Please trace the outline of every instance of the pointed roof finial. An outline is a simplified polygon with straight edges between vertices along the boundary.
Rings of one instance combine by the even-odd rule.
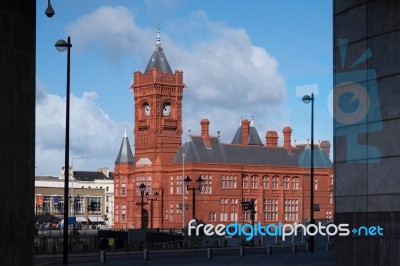
[[[157,41],[156,46],[159,47],[161,46],[160,39],[160,25],[158,21],[157,32]]]
[[[253,114],[251,117],[250,127],[254,127],[254,125]]]
[[[124,129],[124,138],[128,137],[127,136],[127,123],[125,120]]]
[[[242,115],[240,118],[239,127],[241,127],[242,117]]]

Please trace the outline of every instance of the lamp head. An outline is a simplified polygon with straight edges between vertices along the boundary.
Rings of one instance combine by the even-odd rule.
[[[190,185],[192,180],[191,180],[189,176],[187,176],[184,181],[187,188],[189,188]]]
[[[48,0],[48,7],[46,8],[45,15],[50,18],[53,16],[54,16],[55,13],[53,8],[52,7],[51,2],[50,4],[50,0]]]
[[[198,179],[196,181],[198,185],[199,190],[201,191],[202,189],[202,185],[204,181],[201,176],[201,174]]]
[[[312,100],[313,100],[309,95],[305,95],[304,97],[303,95],[302,101],[307,104]]]
[[[147,186],[143,184],[145,183],[141,183],[139,187],[140,192],[143,196],[146,187]]]
[[[61,52],[65,51],[67,49],[68,45],[68,44],[65,40],[61,39],[57,41],[55,45],[56,49]]]

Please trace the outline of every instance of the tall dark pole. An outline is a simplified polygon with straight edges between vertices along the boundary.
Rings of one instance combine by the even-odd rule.
[[[66,96],[66,116],[65,149],[65,157],[64,176],[65,180],[64,189],[64,215],[63,248],[63,264],[68,266],[68,190],[69,184],[68,186],[69,180],[69,128],[70,116],[69,118],[70,112],[70,49],[71,45],[70,41],[70,37],[68,35],[67,44],[67,73]]]
[[[66,95],[66,109],[65,142],[65,155],[64,178],[65,179],[64,186],[64,213],[63,248],[63,264],[68,266],[68,209],[69,211],[68,204],[68,198],[69,176],[69,133],[70,111],[70,48],[72,47],[69,35],[66,43],[64,40],[57,41],[56,46],[57,50],[62,51],[67,50],[67,72]]]
[[[195,194],[196,188],[191,188],[192,192],[193,190],[192,197],[192,219],[195,219]]]
[[[311,93],[311,162],[310,164],[311,170],[310,199],[311,203],[310,216],[310,222],[311,224],[315,224],[314,217],[314,95],[315,94]],[[310,238],[310,252],[314,252],[314,237],[313,234]]]
[[[143,215],[144,209],[144,191],[141,191],[141,229],[144,229],[144,219]]]
[[[141,207],[141,229],[144,229],[144,218],[143,220],[144,205],[148,203],[144,203],[144,197],[146,186],[146,185],[142,182],[139,187],[139,189],[141,196],[141,201],[140,203],[136,203],[136,205],[140,205]],[[148,193],[145,194],[148,195]]]
[[[149,198],[150,194],[149,192],[146,192],[147,201],[151,200],[150,201],[150,213],[151,217],[150,224],[152,230],[153,228],[153,201],[156,200],[156,202],[159,194],[157,190],[154,194],[154,197],[156,198]]]
[[[192,180],[191,180],[188,175],[184,181],[186,185],[187,191],[192,190],[192,219],[195,219],[195,192],[197,188],[200,191],[202,191],[202,185],[204,181],[201,176],[196,180],[197,184],[198,187],[190,188],[189,187],[191,183]]]
[[[151,215],[151,224],[150,225],[152,230],[153,228],[153,199],[150,199],[151,202],[150,203],[151,207],[150,205],[151,211],[150,209]]]
[[[310,224],[315,224],[314,215],[314,95],[315,94],[311,93],[311,98],[309,95],[305,95],[302,99],[303,102],[307,104],[311,101],[311,153],[310,172],[311,170],[310,179]],[[312,234],[310,237],[309,248],[309,252],[314,252],[314,237]]]

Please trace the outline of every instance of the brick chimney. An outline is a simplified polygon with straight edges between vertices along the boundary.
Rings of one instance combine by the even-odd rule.
[[[330,151],[331,145],[329,141],[327,140],[325,140],[320,143],[320,147],[326,155],[328,158],[330,155]]]
[[[248,144],[249,134],[249,129],[250,121],[246,119],[242,119],[244,120],[241,120],[242,139],[241,145],[246,145]]]
[[[267,131],[266,136],[266,146],[272,148],[276,148],[278,145],[278,135],[276,131]]]
[[[285,127],[283,128],[284,142],[284,148],[286,148],[289,153],[292,153],[293,148],[291,144],[291,137],[292,129],[289,127]]]
[[[210,148],[211,146],[211,138],[209,134],[209,127],[210,121],[208,119],[204,118],[205,119],[202,119],[200,123],[201,125],[201,136],[203,139],[206,145],[206,147]]]

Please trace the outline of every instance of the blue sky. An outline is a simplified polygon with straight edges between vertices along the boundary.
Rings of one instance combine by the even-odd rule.
[[[326,139],[332,141],[332,120],[328,110],[328,98],[332,85],[332,1],[309,0],[299,1],[231,1],[147,0],[143,1],[121,0],[85,0],[79,1],[51,0],[56,15],[48,19],[44,13],[48,1],[37,0],[37,49],[36,174],[41,175],[58,175],[64,162],[66,54],[58,52],[54,46],[56,40],[71,36],[72,47],[71,54],[71,158],[87,155],[86,159],[74,160],[74,169],[79,170],[95,170],[99,167],[113,168],[123,134],[125,120],[128,124],[129,138],[133,146],[133,95],[129,87],[132,83],[132,73],[137,70],[144,71],[155,44],[157,22],[161,27],[161,44],[172,69],[184,71],[184,81],[188,88],[184,91],[183,122],[184,131],[191,129],[192,134],[199,134],[201,117],[210,119],[210,133],[215,136],[220,129],[222,141],[230,142],[242,116],[249,119],[253,116],[260,137],[264,142],[266,130],[277,130],[281,141],[283,126],[292,126],[292,142],[305,143],[310,136],[310,106],[302,103],[300,95],[296,95],[296,88],[318,88],[315,104],[315,141]]]

